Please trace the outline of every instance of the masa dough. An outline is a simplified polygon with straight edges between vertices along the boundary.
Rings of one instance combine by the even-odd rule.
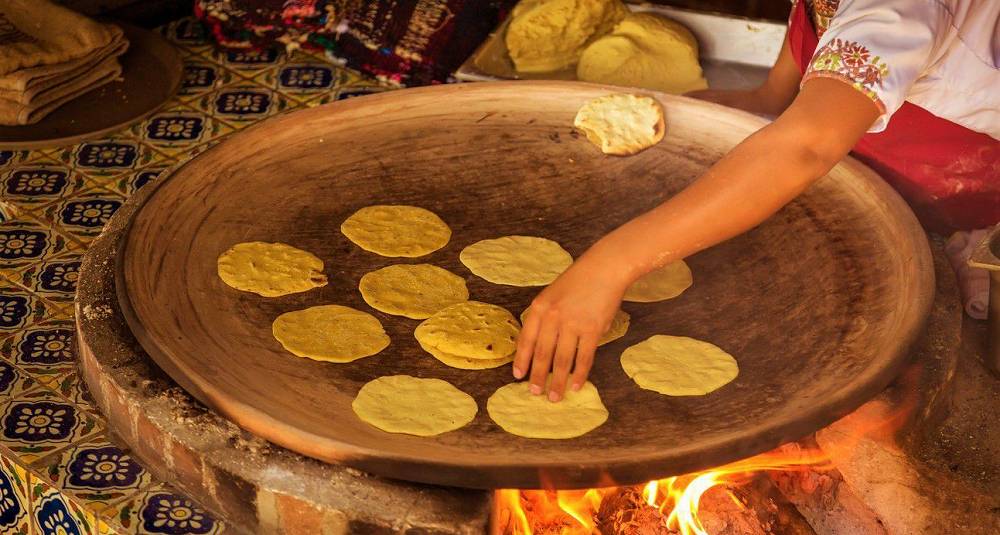
[[[401,433],[419,436],[433,436],[461,428],[473,420],[478,411],[478,406],[473,398],[449,383],[440,379],[420,378],[404,375],[379,377],[365,384],[360,390],[352,403],[352,409],[361,420],[381,430],[392,433]]]
[[[623,300],[633,302],[652,302],[661,301],[677,297],[693,284],[693,280],[691,270],[684,261],[676,261],[643,275],[626,290]]]
[[[626,334],[630,324],[630,315],[622,310],[618,310],[612,320],[611,324],[606,332],[601,337],[598,342],[598,346],[604,345],[620,338]],[[521,313],[521,323],[524,324],[530,309],[527,309]]]
[[[272,324],[273,335],[285,349],[298,356],[323,361],[345,363],[378,353],[390,344],[390,340],[378,319],[367,313],[348,307],[337,305],[323,305],[285,313],[277,317]]]
[[[516,339],[520,330],[520,325],[511,313],[502,307],[475,301],[468,301],[442,309],[415,328],[415,337],[421,345],[449,354],[469,359],[480,359],[495,360],[510,357],[516,350]]]
[[[390,314],[403,316],[414,319],[425,319],[442,309],[468,300],[469,293],[464,279],[447,270],[431,264],[397,264],[367,273],[360,280],[359,289],[362,296],[369,305],[378,310]]]
[[[578,111],[574,120],[574,126],[584,132],[588,139],[606,154],[619,155],[629,155],[637,153],[656,144],[663,138],[665,131],[665,123],[662,109],[658,101],[650,97],[623,93],[616,93],[596,98],[584,104]]]
[[[506,236],[499,238],[479,241],[463,249],[460,254],[460,261],[474,274],[492,283],[516,286],[543,286],[551,283],[573,263],[573,257],[557,243],[544,238],[527,236]]]
[[[529,381],[510,383],[498,389],[487,401],[487,411],[492,420],[507,432],[516,435],[529,438],[552,439],[568,439],[583,435],[602,425],[607,419],[609,414],[602,402],[596,387],[588,381],[577,392],[567,388],[564,398],[558,402],[550,402],[545,395],[532,395],[529,390]]]
[[[341,226],[342,233],[354,243],[363,249],[386,257],[416,257],[423,256],[444,247],[450,241],[451,229],[433,212],[419,207],[402,205],[376,205],[360,209],[344,221]]]
[[[421,348],[445,365],[458,369],[471,370],[477,370],[497,368],[513,361],[513,354],[505,358],[491,359],[474,359],[448,353],[434,348],[424,344],[420,344]]]
[[[611,33],[596,40],[583,51],[577,66],[577,78],[584,81],[656,90],[674,94],[680,94],[708,87],[698,60],[698,44],[691,32],[678,22],[649,13],[630,14],[617,24]]]
[[[587,44],[607,32],[629,12],[620,0],[522,0],[513,8],[505,39],[508,52],[519,72],[549,72],[563,69],[574,65]]]
[[[713,344],[686,337],[657,335],[628,348],[622,353],[620,361],[625,373],[642,388],[671,396],[682,396],[705,395],[721,387],[735,379],[739,371],[737,363],[733,357]]]
[[[217,258],[217,271],[220,278],[228,285],[239,290],[253,292],[265,297],[276,297],[305,291],[327,285],[327,278],[322,272],[325,264],[316,256],[306,251],[282,243],[247,242],[234,245]]]

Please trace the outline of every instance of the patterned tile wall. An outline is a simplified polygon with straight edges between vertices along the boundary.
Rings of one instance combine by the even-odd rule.
[[[0,151],[0,533],[13,535],[44,534],[88,535],[101,533],[213,535],[226,532],[226,524],[166,483],[156,481],[121,446],[109,438],[103,417],[96,411],[77,373],[71,349],[73,341],[73,299],[81,260],[89,244],[126,199],[170,167],[188,159],[232,133],[276,114],[384,90],[377,82],[309,53],[247,52],[230,53],[214,51],[197,22],[186,18],[160,29],[179,48],[185,61],[183,84],[178,95],[152,117],[105,137],[70,146],[28,151]]]

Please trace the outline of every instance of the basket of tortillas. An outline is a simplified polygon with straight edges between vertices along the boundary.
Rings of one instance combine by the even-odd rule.
[[[521,0],[513,9],[509,18],[458,72],[459,79],[564,79],[649,89],[678,94],[708,87],[699,60],[699,46],[694,34],[681,22],[654,11],[633,11],[620,0]]]

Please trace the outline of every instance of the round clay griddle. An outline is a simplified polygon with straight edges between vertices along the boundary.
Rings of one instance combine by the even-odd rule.
[[[154,112],[175,94],[180,85],[183,69],[180,55],[174,46],[158,33],[121,22],[115,22],[123,31],[130,46],[119,59],[123,68],[121,79],[99,87],[61,106],[35,124],[16,126],[0,126],[0,149],[9,150],[34,149],[60,146],[98,137],[104,134],[118,130],[142,119]]]
[[[627,336],[600,349],[591,377],[611,414],[607,423],[585,436],[569,440],[532,440],[506,434],[488,418],[484,402],[495,389],[511,381],[510,366],[480,372],[448,368],[420,350],[412,335],[418,322],[373,311],[361,298],[356,286],[363,273],[397,262],[431,262],[465,276],[473,298],[522,312],[538,289],[493,285],[472,275],[458,260],[460,249],[478,240],[513,233],[554,238],[575,256],[608,231],[669,198],[764,122],[750,115],[684,98],[656,94],[666,109],[667,136],[659,145],[632,157],[607,157],[571,128],[575,113],[584,102],[614,89],[572,82],[512,82],[441,86],[368,96],[277,117],[232,137],[188,162],[152,189],[131,222],[119,252],[119,296],[132,330],[155,361],[195,397],[250,431],[302,454],[395,478],[468,487],[578,487],[633,483],[714,466],[758,453],[818,429],[863,403],[890,382],[919,331],[932,301],[933,277],[929,250],[922,231],[904,203],[867,168],[848,158],[785,209],[755,230],[690,258],[695,284],[678,299],[652,304],[624,303],[633,321]],[[358,389],[369,380],[392,373],[442,378],[475,397],[481,410],[472,424],[432,439],[385,433],[358,420],[349,406]],[[638,388],[622,371],[618,358],[623,349],[656,333],[690,336],[717,344],[735,356],[742,370],[737,380],[703,397],[668,397]],[[289,355],[271,335],[271,321],[282,312],[331,302],[375,313],[393,340],[381,354],[346,364],[321,363]],[[233,244],[253,240],[286,242],[323,258],[330,285],[304,293],[270,299],[228,288],[216,275],[216,258]],[[385,203],[415,204],[435,211],[453,228],[447,247],[421,259],[388,259],[360,250],[338,231],[342,221],[360,207]]]

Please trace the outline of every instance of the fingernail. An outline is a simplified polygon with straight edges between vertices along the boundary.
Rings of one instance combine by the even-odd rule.
[[[560,399],[560,395],[555,391],[550,391],[548,398],[550,402],[558,402]]]
[[[517,367],[513,367],[513,375],[516,379],[520,379],[523,378],[524,374],[522,370],[521,369]]]
[[[530,392],[534,395],[538,395],[542,393],[542,390],[540,386],[532,384],[530,387]]]
[[[572,386],[572,390],[575,391],[579,391],[582,386],[582,384],[578,383],[573,383]]]

